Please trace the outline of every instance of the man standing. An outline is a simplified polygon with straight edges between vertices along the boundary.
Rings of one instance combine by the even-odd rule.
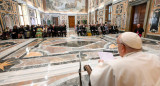
[[[140,24],[137,24],[137,27],[134,32],[137,33],[141,38],[143,31],[144,33],[144,29],[140,27]]]
[[[118,50],[122,58],[116,59],[112,61],[104,62],[106,61],[101,61],[99,62],[103,64],[98,66],[92,71],[91,78],[90,76],[92,86],[155,86],[160,78],[160,59],[158,56],[151,54],[142,52],[142,41],[140,37],[135,33],[131,32],[126,32],[122,34],[117,38]]]

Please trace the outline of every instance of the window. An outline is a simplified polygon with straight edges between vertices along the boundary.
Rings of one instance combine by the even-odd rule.
[[[108,17],[108,21],[111,21],[112,9],[112,5],[110,5],[109,8]]]

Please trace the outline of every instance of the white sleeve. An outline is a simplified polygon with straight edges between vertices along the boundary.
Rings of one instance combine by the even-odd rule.
[[[104,66],[99,66],[95,67],[90,76],[91,84],[91,86],[115,86],[115,80],[112,67],[109,65],[102,65]]]

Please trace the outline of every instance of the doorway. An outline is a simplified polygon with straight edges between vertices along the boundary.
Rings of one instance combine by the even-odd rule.
[[[72,28],[74,28],[75,24],[75,16],[68,16],[69,23],[69,27]]]
[[[131,30],[130,31],[134,32],[137,27],[137,24],[140,24],[141,26],[141,28],[143,28],[144,20],[145,19],[146,7],[147,3],[143,3],[145,4],[141,4],[139,5],[133,6],[132,11],[132,16],[131,21],[132,19],[131,24]]]

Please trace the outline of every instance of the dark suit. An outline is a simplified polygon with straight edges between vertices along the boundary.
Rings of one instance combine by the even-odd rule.
[[[100,26],[102,34],[105,35],[106,34],[105,27],[104,26]]]
[[[141,34],[145,31],[144,30],[143,28],[136,28],[134,32],[137,33],[139,34],[137,35],[143,35]]]
[[[64,35],[66,37],[67,34],[66,25],[64,25],[62,31],[62,35]]]
[[[82,36],[82,29],[81,28],[83,27],[79,26],[77,27],[77,31],[78,37],[79,35]]]
[[[17,39],[18,37],[18,29],[16,28],[15,27],[12,31],[12,39]]]
[[[111,26],[110,33],[114,34],[119,32],[117,28],[117,26]]]

